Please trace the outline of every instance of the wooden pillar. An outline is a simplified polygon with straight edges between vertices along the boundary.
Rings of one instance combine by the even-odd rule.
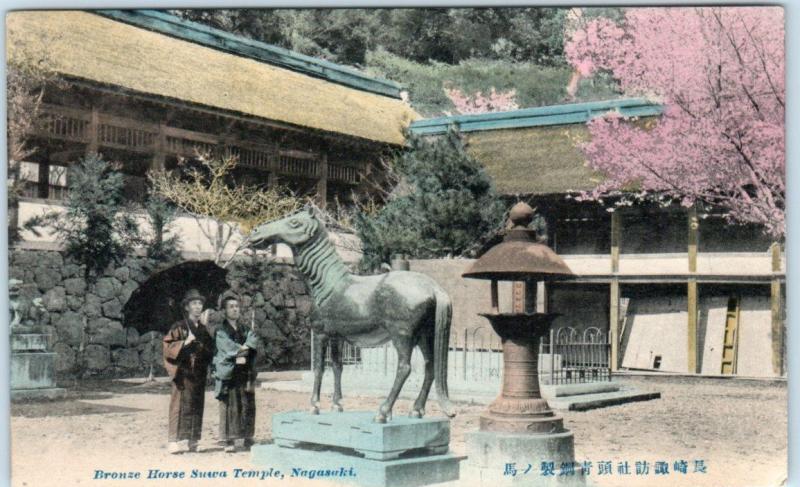
[[[697,355],[697,336],[698,314],[698,290],[696,278],[689,278],[687,285],[687,308],[688,313],[687,334],[687,369],[689,373],[699,373],[699,363]]]
[[[610,333],[611,353],[610,364],[612,372],[618,370],[621,363],[620,344],[621,344],[620,329],[621,318],[620,313],[620,287],[618,278],[615,278],[611,280],[609,292],[610,304],[610,313],[609,317],[610,329]]]
[[[327,200],[327,175],[328,171],[327,154],[323,152],[320,162],[320,172],[316,190],[317,204],[322,209],[326,208]]]
[[[609,334],[611,345],[611,353],[610,364],[612,372],[618,370],[621,362],[620,351],[620,345],[621,341],[620,332],[620,324],[621,320],[620,311],[620,288],[618,275],[619,271],[619,263],[621,236],[621,218],[618,210],[611,213],[611,247],[610,252],[612,277],[609,290],[610,305],[609,310]]]
[[[611,263],[611,272],[615,274],[619,273],[619,262],[621,238],[621,219],[619,209],[611,213],[611,247],[610,251]]]
[[[163,122],[159,124],[158,134],[155,141],[154,154],[151,164],[151,170],[157,171],[165,169],[166,141],[166,125]]]
[[[698,349],[697,345],[698,341],[698,289],[696,277],[693,276],[688,279],[687,286],[687,369],[689,373],[699,373],[701,364],[698,355]],[[699,220],[698,220],[696,208],[693,205],[688,212],[688,268],[690,275],[694,275],[697,271],[697,252]]]
[[[690,273],[697,273],[698,234],[699,222],[696,209],[693,205],[688,211],[688,269]]]
[[[87,130],[87,139],[86,155],[90,154],[97,153],[99,149],[99,113],[97,108],[93,106],[91,112],[91,120]]]
[[[778,276],[781,270],[781,248],[780,244],[776,242],[771,246],[772,258],[772,270],[774,274],[771,284],[771,313],[772,359],[773,371],[775,375],[780,376],[784,375],[784,348],[785,347],[783,310],[782,287],[780,278]]]

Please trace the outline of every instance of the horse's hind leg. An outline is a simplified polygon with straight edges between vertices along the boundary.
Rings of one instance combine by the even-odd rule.
[[[423,383],[419,394],[409,415],[411,417],[422,418],[425,414],[425,406],[432,385],[434,380],[434,360],[433,337],[428,335],[421,335],[418,344],[423,356],[425,366]]]
[[[342,364],[342,354],[343,340],[335,337],[331,339],[331,357],[334,379],[334,390],[332,404],[332,410],[342,412],[343,408],[340,403],[342,398],[341,384]]]
[[[410,361],[413,343],[410,337],[398,337],[393,339],[393,342],[397,351],[398,359],[397,369],[395,379],[391,390],[387,398],[380,407],[374,421],[378,423],[386,423],[387,419],[391,417],[393,407],[402,388],[411,371],[411,366]]]
[[[314,372],[314,382],[311,400],[311,414],[319,414],[321,384],[325,363],[325,353],[328,342],[328,337],[323,333],[314,333],[313,338],[314,352],[313,356]]]

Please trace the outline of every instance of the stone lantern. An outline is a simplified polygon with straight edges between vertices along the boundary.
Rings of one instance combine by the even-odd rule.
[[[512,208],[509,217],[512,226],[507,231],[503,242],[491,248],[462,275],[467,278],[487,279],[491,281],[491,311],[480,315],[487,318],[502,341],[503,355],[503,379],[501,393],[480,417],[480,429],[476,432],[467,433],[467,461],[463,468],[463,477],[479,480],[479,485],[584,485],[584,480],[578,468],[571,474],[559,471],[562,465],[574,465],[574,447],[573,434],[564,428],[562,418],[554,413],[540,394],[538,367],[539,344],[541,337],[549,331],[551,323],[558,314],[529,312],[530,305],[511,313],[499,313],[498,280],[524,282],[529,289],[534,289],[537,282],[569,279],[574,275],[561,258],[548,247],[535,241],[535,231],[528,228],[534,216],[532,208],[521,201]],[[545,475],[540,470],[542,462],[553,462],[555,469],[554,476]],[[532,468],[523,474],[530,464]]]

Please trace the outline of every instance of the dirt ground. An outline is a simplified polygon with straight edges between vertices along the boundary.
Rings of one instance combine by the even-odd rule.
[[[641,389],[661,391],[662,399],[580,412],[564,412],[565,426],[574,433],[576,462],[593,462],[587,484],[594,486],[778,486],[785,479],[787,466],[787,392],[785,383],[733,380],[640,377],[621,379]],[[69,390],[68,398],[59,401],[18,403],[12,404],[12,486],[139,485],[327,485],[323,480],[300,482],[291,478],[255,481],[239,479],[141,480],[94,480],[98,470],[109,472],[140,472],[144,479],[150,469],[173,471],[226,471],[230,477],[234,468],[253,469],[248,452],[226,453],[217,445],[218,407],[209,389],[207,393],[203,437],[199,452],[175,456],[166,453],[167,411],[170,393],[166,383],[138,384],[115,381],[87,382]],[[307,394],[258,389],[256,441],[270,441],[270,418],[273,413],[307,408]],[[464,454],[464,433],[478,429],[478,417],[484,406],[461,403],[451,425],[451,451]],[[378,398],[346,397],[343,405],[349,410],[378,408]],[[654,475],[654,463],[663,460],[669,463],[669,475]],[[649,475],[635,475],[636,462],[648,461]],[[687,474],[673,472],[673,462],[683,460],[688,462]],[[394,414],[407,414],[411,401],[399,400]],[[613,474],[598,474],[599,463],[612,461]],[[628,461],[632,474],[618,474],[618,463]],[[694,460],[703,460],[707,473],[694,473]],[[434,399],[429,404],[429,415],[440,415]]]

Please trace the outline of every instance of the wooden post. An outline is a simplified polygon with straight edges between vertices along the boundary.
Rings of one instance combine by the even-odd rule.
[[[698,355],[697,340],[698,326],[698,289],[696,277],[689,277],[687,285],[687,368],[689,373],[700,373],[700,361]],[[689,273],[693,275],[697,272],[697,257],[698,235],[699,219],[698,221],[696,206],[691,206],[688,211],[688,267]]]
[[[157,171],[165,169],[165,156],[166,146],[165,123],[159,123],[159,130],[155,141],[154,154],[151,164],[151,170]]]
[[[326,208],[327,200],[327,175],[328,171],[327,154],[323,152],[320,162],[320,172],[316,190],[317,203],[319,207],[323,209]]]
[[[699,373],[699,364],[697,354],[697,335],[698,313],[698,290],[696,278],[689,278],[687,285],[687,309],[688,313],[687,328],[687,369],[689,373]]]
[[[620,324],[621,320],[620,311],[620,287],[618,279],[621,236],[621,218],[618,210],[611,213],[611,247],[610,251],[612,277],[609,290],[609,333],[611,345],[611,372],[618,371],[621,362],[620,351]]]
[[[97,153],[99,149],[99,112],[97,108],[93,106],[91,112],[91,120],[87,132],[87,139],[86,155],[90,154]]]
[[[619,272],[620,242],[621,244],[621,218],[618,210],[611,213],[611,272],[615,274]]]
[[[611,280],[609,291],[610,307],[609,319],[610,331],[611,355],[610,364],[612,372],[618,370],[621,362],[620,351],[620,324],[621,320],[620,313],[620,290],[619,281],[616,277]]]
[[[693,205],[688,211],[688,269],[690,273],[697,273],[698,235],[699,222],[696,209]]]
[[[776,242],[771,246],[772,258],[772,270],[774,274],[771,284],[771,315],[772,359],[773,371],[775,375],[780,376],[784,375],[784,330],[782,289],[781,282],[777,275],[781,270],[781,248],[780,244]]]

